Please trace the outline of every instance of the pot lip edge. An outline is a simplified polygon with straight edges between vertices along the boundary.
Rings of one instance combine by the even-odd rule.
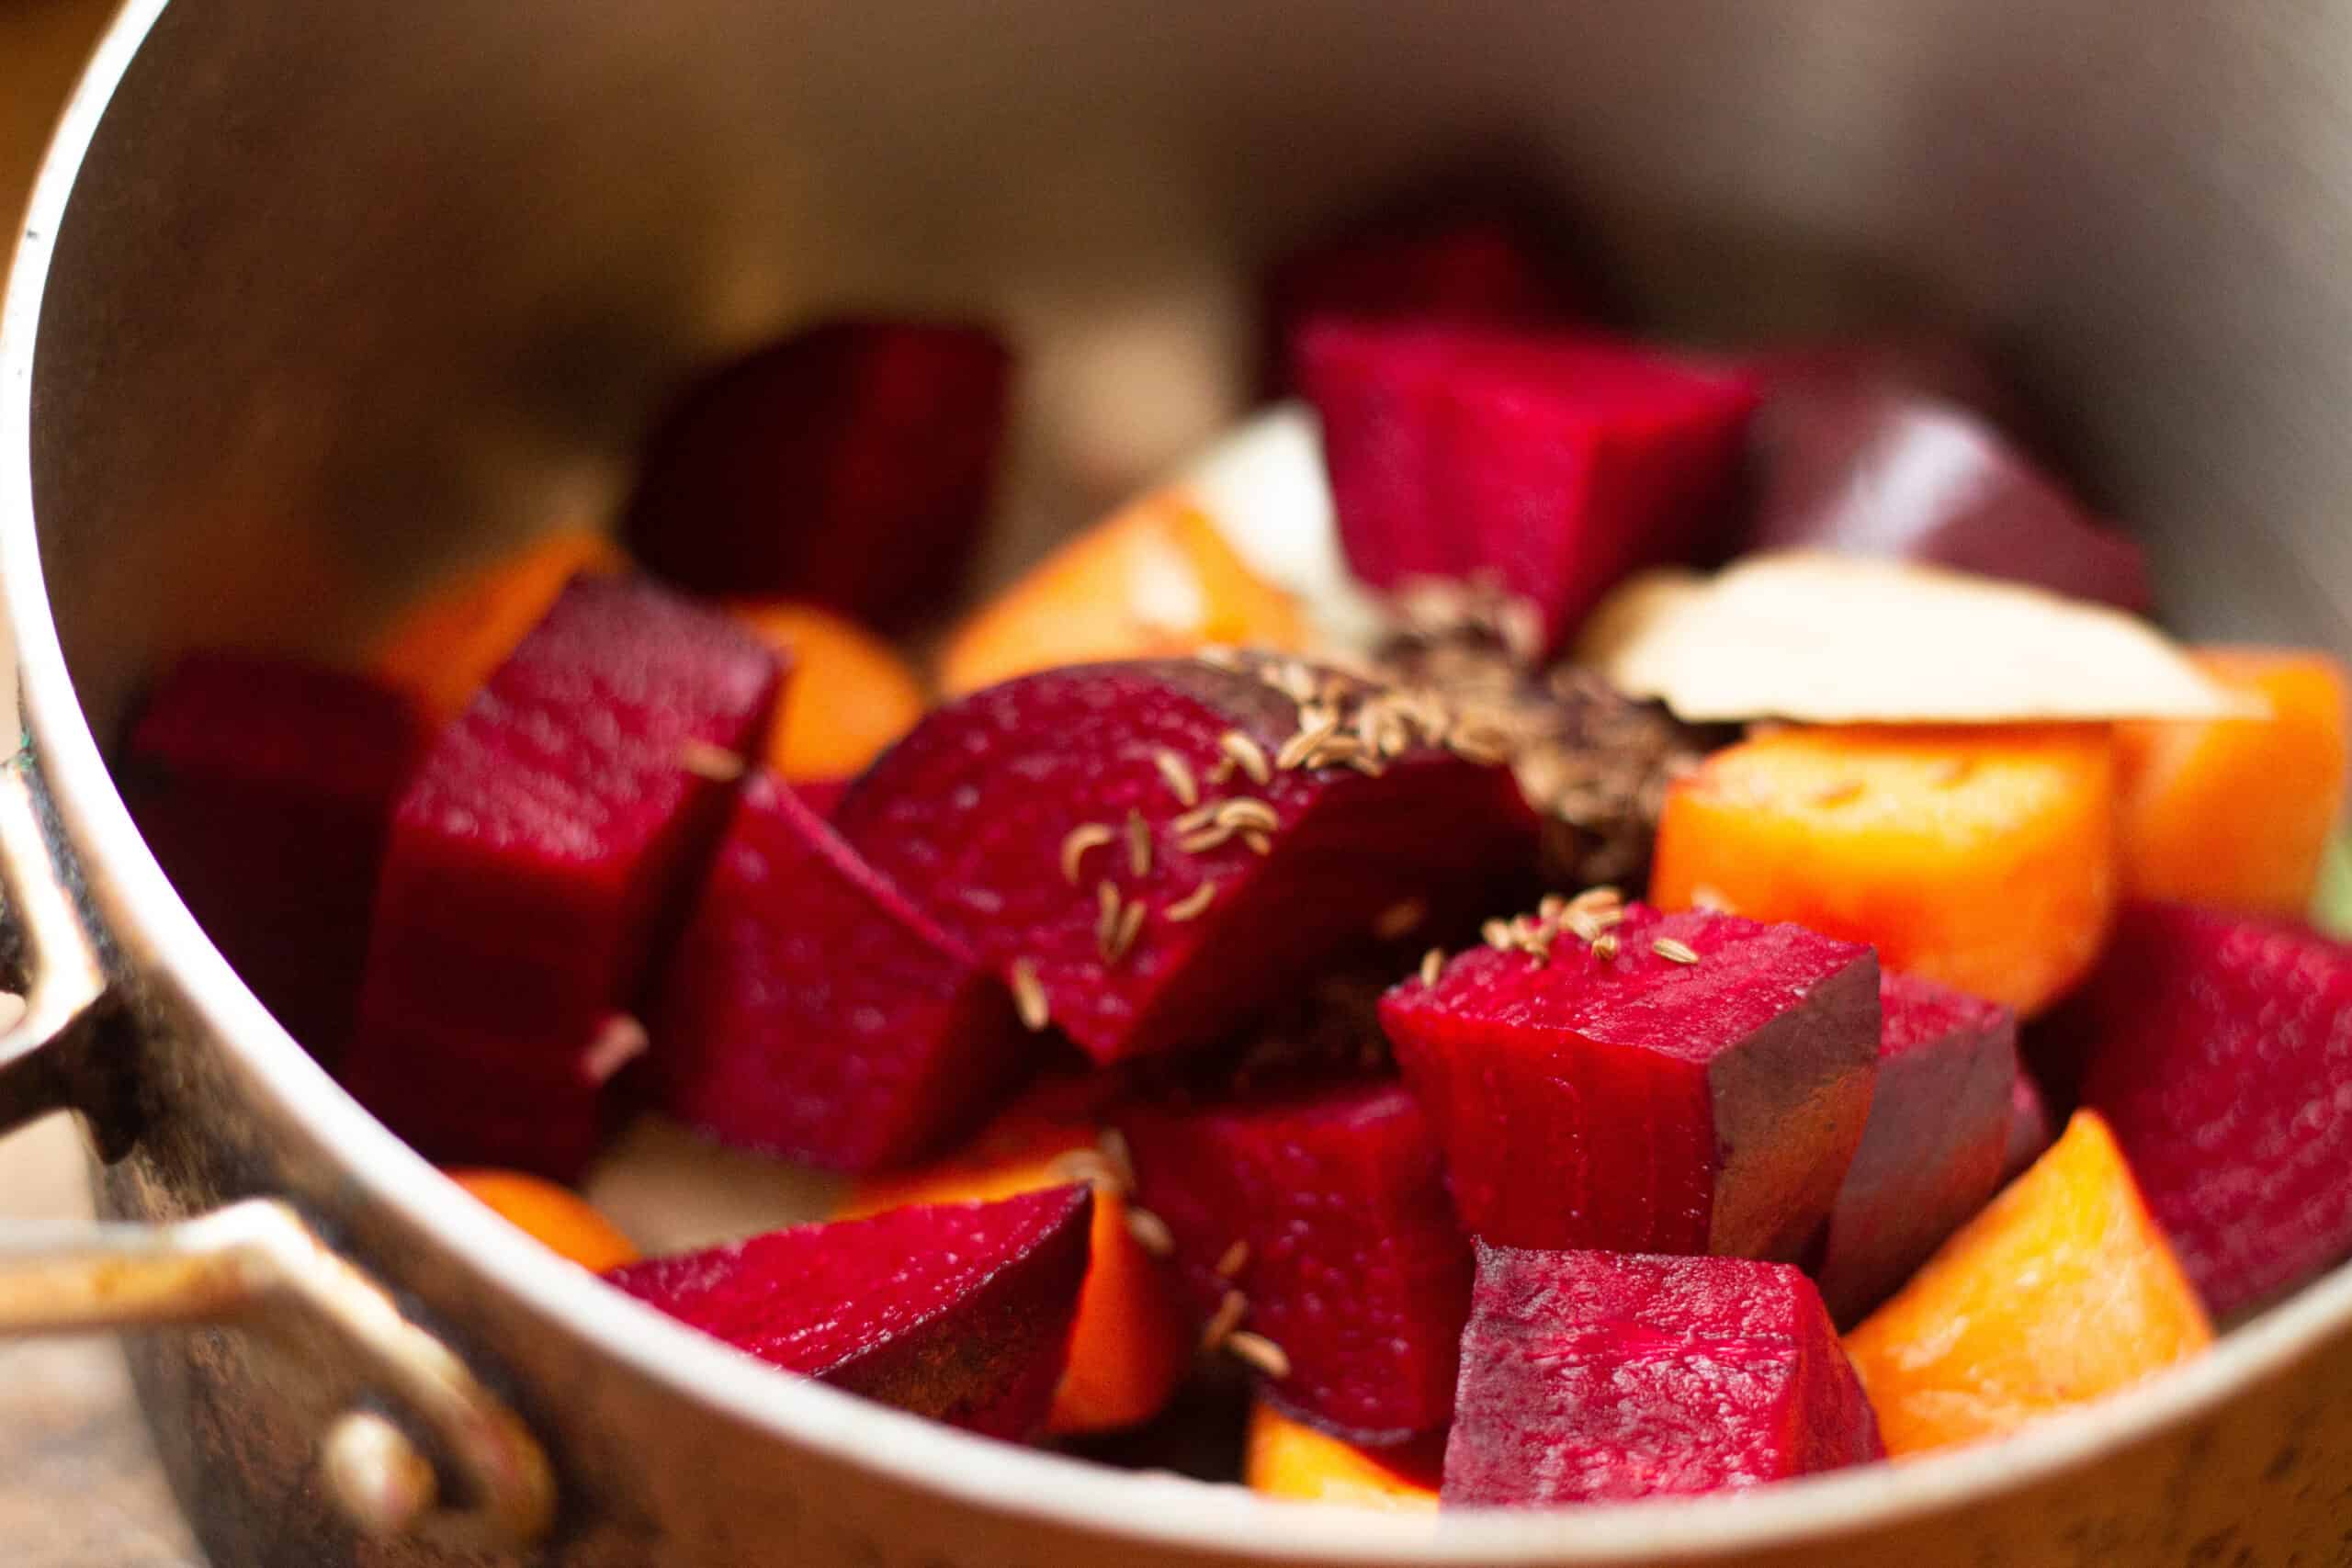
[[[12,629],[20,717],[51,780],[60,824],[89,881],[111,885],[139,939],[178,987],[201,1030],[288,1119],[305,1124],[347,1168],[356,1189],[458,1259],[477,1281],[677,1396],[715,1410],[780,1442],[972,1507],[1114,1540],[1230,1551],[1264,1560],[1346,1558],[1366,1562],[1626,1562],[1678,1553],[1760,1550],[1882,1529],[2046,1482],[2132,1444],[2157,1439],[2352,1328],[2352,1264],[2342,1265],[2197,1358],[2097,1405],[2057,1415],[2005,1441],[1731,1495],[1557,1510],[1454,1514],[1413,1529],[1398,1516],[1345,1507],[1300,1509],[1232,1487],[1131,1473],[966,1435],[766,1368],[747,1376],[744,1358],[548,1256],[514,1247],[504,1226],[348,1098],[265,1011],[196,925],[132,826],[74,695],[48,604],[32,515],[29,404],[40,306],[58,231],[106,107],[170,0],[126,0],[101,39],[57,125],[18,231],[0,306],[0,599]]]

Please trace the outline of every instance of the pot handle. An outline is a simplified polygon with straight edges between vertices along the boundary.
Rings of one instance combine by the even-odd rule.
[[[324,1244],[288,1203],[256,1197],[178,1223],[155,1225],[0,1222],[0,1337],[197,1324],[272,1326],[297,1316],[332,1330],[424,1442],[372,1408],[346,1411],[323,1434],[320,1461],[331,1495],[348,1521],[366,1534],[426,1536],[466,1549],[526,1547],[545,1536],[555,1515],[555,1481],[545,1453],[520,1419],[441,1341],[407,1317],[383,1288]],[[24,993],[13,1021],[0,1027],[0,1134],[43,1112],[89,1101],[83,1055],[106,1010],[107,971],[43,820],[42,789],[28,741],[0,764],[0,934],[13,942]]]

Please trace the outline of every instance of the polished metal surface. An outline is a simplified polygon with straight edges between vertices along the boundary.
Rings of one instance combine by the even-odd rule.
[[[546,1560],[582,1565],[1505,1562],[1949,1563],[2333,1560],[2352,1525],[2352,1278],[2337,1274],[2180,1374],[2000,1448],[1698,1503],[1424,1521],[1306,1509],[978,1442],[759,1370],[525,1248],[373,1124],[298,1052],[207,945],[132,832],[97,750],[157,660],[197,641],[338,642],[436,564],[610,502],[642,417],[683,368],[808,311],[842,305],[982,310],[1009,323],[1026,364],[999,570],[1189,446],[1242,406],[1254,344],[1247,283],[1258,262],[1370,196],[1475,153],[1558,188],[1637,317],[1699,336],[1939,316],[2005,349],[2098,499],[2152,536],[2167,603],[2192,629],[2351,648],[2352,543],[2335,512],[2352,484],[2352,297],[2336,243],[2352,220],[2352,11],[2284,0],[2191,4],[1643,5],[1011,0],[973,6],[689,0],[420,0],[390,9],[270,0],[134,0],[72,111],[26,229],[0,328],[0,587],[22,655],[27,721],[120,1005],[106,1063],[130,1097],[96,1119],[134,1146],[103,1183],[113,1213],[176,1218],[255,1193],[284,1193],[509,1398],[551,1453],[565,1500]],[[474,1561],[357,1541],[330,1506],[311,1441],[368,1389],[365,1368],[299,1332],[141,1340],[133,1355],[176,1485],[219,1562],[246,1565]]]

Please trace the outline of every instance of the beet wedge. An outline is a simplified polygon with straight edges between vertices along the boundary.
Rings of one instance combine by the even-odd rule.
[[[1543,1506],[1615,1501],[1740,1488],[1869,1461],[1883,1456],[1874,1416],[1811,1282],[1792,1267],[1741,1259],[1519,1250],[1479,1245],[1473,1315],[1464,1338],[1462,1373],[1441,1495],[1443,1506]]]
[[[752,1356],[899,1409],[992,1437],[1023,1440],[1041,1427],[1062,1371],[1090,1249],[1092,1190],[1078,1184],[1032,1192],[991,1203],[946,1203],[902,1208],[869,1218],[782,1230],[718,1248],[626,1265],[605,1277],[636,1297]]]
[[[1787,925],[1771,926],[1703,910],[1671,915],[1590,897],[1544,914],[1491,925],[1489,942],[1445,964],[1435,983],[1408,978],[1384,998],[1380,1016],[1408,1084],[1431,1117],[1462,1218],[1472,1233],[1498,1245],[1794,1258],[1824,1222],[1864,1131],[1880,1034],[1878,964],[1871,949]]]
[[[2007,1140],[1999,1185],[2005,1185],[2030,1168],[2056,1139],[2057,1134],[2048,1100],[2039,1082],[2020,1061],[2012,1089]]]
[[[1050,1020],[1100,1063],[1217,1041],[1334,953],[1363,940],[1376,913],[1409,897],[1442,905],[1532,863],[1534,820],[1483,735],[1452,733],[1453,751],[1430,742],[1451,718],[1353,677],[1238,654],[1066,668],[1012,680],[936,710],[855,784],[835,811],[834,825],[873,866],[1009,981],[1033,1024]]]
[[[1750,380],[1599,336],[1319,321],[1300,338],[1301,385],[1319,412],[1341,540],[1353,570],[1370,585],[1394,592],[1428,578],[1489,579],[1533,608],[1543,647],[1555,649],[1618,580],[1643,567],[1704,556],[1720,546],[1757,391]]]
[[[2010,1139],[2017,1072],[2017,1017],[2012,1010],[1912,976],[1885,972],[1881,984],[1882,1030],[1873,1091],[1863,1135],[1830,1212],[1813,1275],[1836,1322],[1849,1325],[1899,1287],[1941,1242],[1982,1208],[1999,1186]]]
[[[909,904],[781,782],[762,773],[746,782],[692,918],[671,958],[652,1017],[650,1067],[664,1109],[716,1140],[834,1169],[865,1172],[913,1161],[988,1116],[1014,1084],[1032,1050],[1002,983]]]
[[[576,579],[461,716],[440,734],[400,802],[378,898],[356,1037],[344,1071],[352,1092],[426,1154],[444,1162],[514,1166],[570,1177],[594,1153],[606,1081],[646,1044],[634,1015],[651,960],[676,928],[725,818],[729,771],[763,745],[782,678],[775,656],[728,619],[638,580]]]
[[[265,1005],[312,1054],[332,1062],[350,1034],[367,948],[369,916],[394,805],[427,739],[423,720],[403,698],[365,678],[269,655],[214,651],[187,655],[160,681],[129,737],[121,778],[125,798],[157,859],[199,923]]]
[[[722,367],[684,392],[650,436],[623,528],[632,553],[656,573],[716,597],[810,599],[876,625],[895,626],[936,608],[958,583],[985,517],[1004,428],[1012,356],[990,330],[969,323],[839,320],[820,323]]]
[[[1214,1327],[1258,1336],[1279,1353],[1258,1360],[1265,1397],[1294,1416],[1354,1442],[1389,1444],[1442,1427],[1452,1409],[1460,1336],[1468,1310],[1472,1265],[1469,1245],[1452,1211],[1436,1147],[1413,1099],[1395,1083],[1350,1084],[1191,1110],[1131,1109],[1117,1119],[1134,1156],[1137,1204],[1165,1222],[1185,1284]]]
[[[2304,1282],[2352,1252],[2352,946],[2290,924],[2167,905],[2128,906],[2100,967],[2070,1011],[2088,1051],[2082,1103],[2104,1114],[2184,1269],[2215,1317],[2234,1316]]]

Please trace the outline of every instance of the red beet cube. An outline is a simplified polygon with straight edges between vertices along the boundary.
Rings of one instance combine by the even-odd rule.
[[[401,696],[361,677],[270,655],[203,651],[182,658],[159,683],[129,738],[122,781],[126,800],[164,871],[229,962],[290,1032],[316,1054],[331,1060],[348,1037],[368,942],[368,919],[394,801],[426,742],[424,723]]]
[[[1958,406],[1882,382],[1800,377],[1777,383],[1756,419],[1754,548],[1807,548],[1914,559],[2029,584],[2137,612],[2151,603],[2145,554],[2135,540],[2099,521],[1981,418]]]
[[[1881,982],[1882,1030],[1874,1089],[1862,1139],[1832,1207],[1815,1278],[1836,1321],[1849,1325],[1885,1298],[1991,1197],[2000,1181],[2009,1138],[2017,1066],[2017,1020],[2013,1010],[1913,976],[1887,973]]]
[[[1758,422],[1785,391],[1811,396],[1846,395],[1872,390],[1920,396],[1967,410],[1998,429],[2013,430],[2029,423],[2029,411],[1984,353],[1966,340],[1929,329],[1826,340],[1785,345],[1765,352],[1752,365],[1764,389],[1765,404]]]
[[[2007,1136],[2006,1142],[2001,1180],[2003,1185],[2023,1173],[2056,1139],[2056,1124],[2046,1097],[2031,1073],[2020,1062],[2012,1090]]]
[[[650,1068],[665,1110],[719,1141],[832,1168],[863,1172],[912,1160],[987,1116],[1012,1086],[1031,1050],[1002,984],[965,948],[924,918],[781,783],[759,774],[743,790],[688,927],[673,953],[654,1015]]]
[[[1878,962],[1869,947],[1704,910],[1665,915],[1636,904],[1614,931],[1615,957],[1604,957],[1566,931],[1542,956],[1485,945],[1453,959],[1433,986],[1408,978],[1384,998],[1380,1017],[1410,1086],[1435,1126],[1461,1216],[1473,1233],[1498,1245],[1793,1258],[1825,1221],[1864,1131],[1880,1034]]]
[[[1204,1317],[1215,1314],[1231,1292],[1247,1300],[1247,1314],[1229,1325],[1266,1337],[1283,1351],[1289,1372],[1265,1381],[1263,1393],[1293,1414],[1358,1442],[1391,1443],[1444,1426],[1453,1404],[1460,1335],[1467,1314],[1472,1267],[1469,1245],[1452,1212],[1436,1148],[1418,1105],[1394,1083],[1331,1087],[1265,1100],[1183,1111],[1133,1109],[1118,1118],[1135,1157],[1138,1203],[1167,1223],[1183,1277]]]
[[[2127,907],[2107,955],[2078,1000],[2088,1053],[2083,1102],[2106,1116],[2186,1271],[2216,1316],[2233,1315],[2303,1283],[2352,1251],[2352,947],[2298,926],[2177,906]]]
[[[1374,914],[1409,897],[1439,905],[1501,872],[1532,864],[1534,824],[1506,769],[1474,762],[1435,745],[1406,717],[1380,727],[1398,745],[1388,757],[1334,761],[1340,746],[1285,750],[1302,732],[1302,711],[1355,723],[1367,704],[1393,717],[1385,690],[1299,664],[1234,657],[1231,666],[1176,659],[1070,668],[1019,678],[935,710],[856,783],[836,811],[835,825],[860,853],[953,938],[966,944],[1100,1063],[1217,1041],[1336,953],[1363,941]]]
[[[1089,1260],[1092,1190],[1081,1185],[1035,1191],[993,1203],[950,1203],[901,1208],[870,1218],[783,1230],[713,1249],[627,1265],[605,1276],[625,1291],[763,1360],[919,1415],[994,1437],[1025,1438],[1042,1424],[1067,1359],[1070,1329]]]
[[[1555,646],[1619,579],[1641,567],[1708,554],[1734,497],[1755,389],[1750,380],[1599,336],[1324,322],[1301,337],[1301,383],[1318,411],[1342,543],[1354,571],[1371,585],[1394,591],[1419,578],[1490,575],[1539,611],[1545,643]]]
[[[1004,429],[1012,355],[986,327],[953,323],[839,320],[815,326],[740,358],[691,387],[669,411],[648,441],[624,529],[636,558],[675,581],[713,597],[797,597],[826,604],[865,621],[892,626],[937,608],[958,583],[984,519]]]
[[[704,759],[760,750],[782,680],[776,658],[728,618],[636,580],[575,580],[459,718],[440,734],[400,802],[378,899],[358,1032],[345,1074],[352,1090],[430,1156],[452,1162],[516,1164],[569,1176],[592,1145],[604,1083],[644,1043],[631,1021],[651,960],[676,924],[719,829],[731,789],[713,780]],[[534,1104],[546,1126],[531,1130]]]
[[[1394,215],[1305,246],[1278,261],[1265,281],[1264,306],[1270,340],[1268,361],[1276,392],[1287,379],[1288,361],[1302,328],[1315,318],[1333,316],[1356,320],[1525,325],[1568,320],[1578,314],[1582,291],[1530,221],[1496,207],[1453,205],[1438,209]]]
[[[1464,1338],[1462,1374],[1441,1496],[1447,1506],[1559,1505],[1713,1492],[1820,1472],[1883,1457],[1874,1416],[1812,1283],[1792,1267],[1739,1259],[1517,1250],[1480,1245],[1473,1315]]]

